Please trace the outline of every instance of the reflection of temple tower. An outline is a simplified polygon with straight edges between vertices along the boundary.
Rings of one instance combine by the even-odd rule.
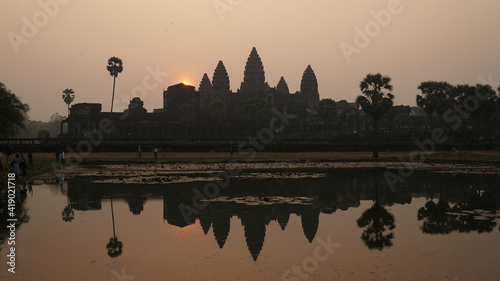
[[[172,225],[180,227],[184,227],[188,225],[195,224],[196,218],[194,214],[189,215],[189,217],[185,218],[183,212],[187,215],[191,210],[184,208],[183,207],[181,211],[180,205],[184,196],[178,191],[171,191],[166,193],[163,197],[163,216],[171,226]],[[183,206],[188,206],[187,204]]]
[[[317,80],[315,74],[310,65],[308,65],[308,66],[304,72],[302,77],[301,84],[301,91],[300,89],[301,94],[306,96],[308,101],[308,106],[311,107],[316,107],[319,102],[319,98],[318,85]]]
[[[144,204],[147,200],[146,196],[141,194],[137,192],[138,193],[133,193],[126,195],[126,200],[129,206],[130,211],[135,215],[139,215],[143,210],[144,208]]]
[[[205,212],[203,212],[200,216],[199,218],[200,224],[202,228],[205,235],[207,234],[212,224],[212,220],[210,216]]]
[[[229,214],[225,212],[221,212],[214,215],[212,225],[215,238],[220,248],[222,249],[227,239],[230,229],[230,218],[231,218]]]
[[[264,241],[266,232],[266,220],[262,216],[246,214],[241,217],[241,222],[244,227],[245,234],[247,246],[254,261],[256,261],[258,257],[263,246]]]
[[[213,98],[213,88],[211,83],[206,73],[205,73],[200,83],[199,89],[200,103],[200,109],[203,110],[208,110]]]
[[[244,74],[244,79],[242,83],[241,82],[240,93],[241,93],[250,95],[254,97],[261,97],[265,99],[268,104],[273,102],[272,97],[269,90],[269,87],[265,81],[265,74],[262,62],[260,56],[259,56],[255,47],[253,47],[246,64]]]
[[[223,101],[227,100],[227,96],[229,95],[230,89],[230,83],[228,74],[222,61],[219,61],[219,62],[214,72],[212,80],[212,87],[213,89],[214,99],[218,99]]]
[[[287,225],[289,220],[290,214],[290,213],[285,211],[283,212],[279,212],[277,216],[277,220],[282,230],[286,230],[285,229]]]
[[[305,209],[301,216],[301,221],[304,234],[311,244],[317,232],[319,224],[319,218],[320,212],[319,208],[315,208],[311,209],[307,208],[309,209]]]

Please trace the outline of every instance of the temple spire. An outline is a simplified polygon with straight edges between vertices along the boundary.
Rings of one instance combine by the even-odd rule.
[[[308,99],[308,105],[314,107],[319,103],[319,99],[318,84],[316,76],[310,65],[309,64],[303,74],[301,82],[301,94],[306,95],[307,95]]]
[[[242,93],[258,94],[262,93],[266,87],[265,78],[265,74],[262,62],[260,57],[255,47],[253,47],[251,52],[247,60],[244,73],[244,79],[241,85],[240,89]]]
[[[209,106],[212,100],[213,92],[213,88],[207,74],[205,73],[201,81],[199,86],[200,102],[200,109],[208,109]]]
[[[224,65],[222,61],[219,61],[219,62],[214,72],[212,83],[213,88],[214,98],[222,100],[225,100],[225,97],[229,94],[230,90],[230,83],[228,74]]]
[[[281,78],[278,83],[276,89],[279,94],[290,94],[288,86],[283,76],[281,76]]]

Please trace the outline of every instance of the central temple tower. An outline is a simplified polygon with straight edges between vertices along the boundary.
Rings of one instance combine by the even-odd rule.
[[[263,94],[268,87],[265,81],[265,74],[262,62],[260,57],[255,47],[253,47],[246,64],[244,74],[244,79],[241,85],[240,90],[242,93],[246,93],[256,95]]]

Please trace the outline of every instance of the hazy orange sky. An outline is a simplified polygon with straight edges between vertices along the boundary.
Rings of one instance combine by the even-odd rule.
[[[185,81],[198,87],[204,72],[211,78],[218,61],[223,61],[229,74],[232,92],[237,90],[243,78],[244,67],[252,47],[256,47],[263,62],[267,82],[274,88],[282,75],[286,78],[291,92],[299,91],[301,76],[309,63],[318,77],[320,97],[351,101],[360,94],[359,83],[366,74],[379,72],[392,77],[396,104],[414,105],[419,82],[432,80],[474,84],[481,82],[478,77],[493,77],[491,83],[496,89],[500,80],[500,0],[471,1],[379,0],[314,0],[310,1],[288,0],[191,0],[177,1],[155,0],[138,1],[126,0],[68,0],[12,1],[2,0],[0,4],[1,32],[1,56],[0,81],[31,107],[30,119],[47,121],[53,112],[67,115],[66,106],[61,97],[63,89],[71,88],[77,93],[74,103],[87,102],[103,103],[103,111],[109,111],[112,91],[112,78],[106,70],[107,60],[113,56],[121,57],[125,68],[116,80],[115,111],[123,110],[135,95],[142,98],[148,111],[163,107],[163,88]],[[340,46],[348,47],[352,53],[347,56]]]

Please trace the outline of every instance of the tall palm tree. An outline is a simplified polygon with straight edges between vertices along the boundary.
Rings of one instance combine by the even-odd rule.
[[[373,118],[374,122],[375,135],[374,142],[374,150],[373,157],[378,159],[378,119],[382,116],[393,106],[394,95],[392,93],[393,86],[390,83],[392,79],[388,76],[383,76],[380,73],[376,74],[368,74],[360,83],[360,88],[363,95],[358,96],[355,103],[362,108],[364,112]]]
[[[74,93],[73,89],[65,89],[63,92],[62,98],[67,105],[68,109],[68,118],[69,116],[69,107],[70,105],[73,101],[75,97],[75,91]]]
[[[123,64],[121,59],[117,57],[111,57],[108,61],[107,70],[109,71],[110,75],[114,77],[113,84],[113,90],[111,106],[111,112],[113,112],[113,107],[115,88],[115,83],[117,75],[123,71]]]
[[[335,101],[331,99],[323,99],[319,102],[317,110],[319,116],[324,122],[326,126],[326,130],[328,134],[329,133],[330,125],[332,125],[334,121],[337,117],[337,113]]]

